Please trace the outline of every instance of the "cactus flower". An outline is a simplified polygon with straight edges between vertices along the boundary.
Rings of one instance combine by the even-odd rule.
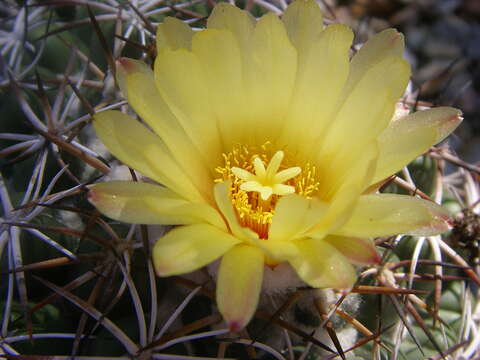
[[[226,3],[217,4],[208,20],[206,30],[195,32],[180,20],[168,18],[157,28],[157,56],[153,68],[142,62],[121,57],[117,62],[118,82],[126,99],[146,125],[118,111],[96,113],[93,124],[99,137],[115,157],[157,183],[117,181],[96,184],[90,188],[89,199],[105,216],[129,223],[179,225],[156,241],[152,254],[157,275],[164,276],[188,273],[220,259],[216,295],[218,307],[231,330],[239,330],[249,322],[257,307],[265,267],[287,262],[305,283],[316,288],[350,288],[357,278],[354,264],[379,263],[379,258],[371,238],[398,234],[433,235],[448,230],[448,214],[437,204],[411,196],[377,193],[371,189],[451,133],[461,121],[461,112],[445,107],[421,111],[393,120],[395,105],[404,92],[410,76],[410,66],[402,57],[404,45],[402,35],[390,28],[374,36],[350,58],[353,34],[350,28],[339,24],[324,26],[320,9],[314,0],[296,0],[288,7],[281,19],[273,14],[264,15],[258,21],[248,13]]]

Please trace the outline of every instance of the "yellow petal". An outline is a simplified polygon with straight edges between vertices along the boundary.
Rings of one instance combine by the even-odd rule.
[[[227,3],[223,2],[216,5],[208,19],[207,24],[207,29],[218,29],[229,30],[236,38],[240,46],[242,56],[246,56],[249,52],[251,39],[256,21],[251,14]]]
[[[265,254],[265,262],[268,264],[277,264],[290,259],[298,255],[299,253],[298,249],[295,244],[295,241],[290,241],[274,240],[268,239],[266,242],[265,239],[253,238],[252,236],[251,243],[262,250]]]
[[[195,187],[173,159],[160,138],[148,130],[137,121],[118,111],[105,111],[95,115],[93,124],[98,136],[105,145],[118,159],[156,181],[166,186],[181,196],[191,201],[200,202],[204,201],[203,198]]]
[[[309,236],[321,239],[327,234],[343,225],[348,220],[352,213],[355,204],[358,200],[361,193],[367,188],[370,183],[375,170],[378,153],[378,149],[375,141],[366,147],[362,153],[362,156],[357,163],[353,164],[349,172],[345,173],[333,182],[331,188],[326,187],[325,189],[328,202],[330,203],[325,215],[308,232]],[[326,178],[321,180],[326,182],[331,179]]]
[[[219,209],[225,218],[229,226],[231,232],[238,238],[246,240],[248,237],[246,233],[246,229],[242,228],[239,223],[235,214],[230,197],[230,191],[231,181],[225,181],[220,183],[215,184],[214,189],[214,195],[216,203]]]
[[[397,100],[402,94],[409,79],[410,67],[406,61],[397,57],[390,57],[378,63],[369,70],[365,74],[348,96],[340,110],[332,122],[318,155],[320,160],[329,165],[326,173],[332,176],[346,173],[362,154],[366,144],[377,138],[380,133],[387,127],[393,114]]]
[[[352,59],[351,64],[347,88],[353,88],[368,71],[370,69],[377,64],[389,57],[403,57],[404,47],[404,39],[402,34],[393,29],[387,29],[371,37],[354,56]]]
[[[322,14],[318,5],[314,0],[298,0],[292,2],[287,8],[284,13],[282,19],[285,25],[290,40],[297,50],[300,58],[306,55],[311,45],[317,38],[323,29],[323,21]]]
[[[332,121],[332,115],[339,102],[339,98],[348,75],[349,63],[349,51],[353,38],[351,29],[343,25],[332,25],[327,27],[311,45],[311,49],[304,57],[303,61],[299,63],[293,97],[289,115],[283,133],[284,140],[287,144],[298,143],[298,139],[302,139],[300,150],[306,155],[310,155],[312,146],[318,149],[318,144],[323,142],[323,137],[328,133],[324,130]],[[305,1],[298,1],[291,4],[301,3]]]
[[[117,78],[121,89],[130,104],[136,112],[161,138],[170,151],[173,157],[191,180],[207,198],[211,196],[211,186],[212,178],[198,150],[194,145],[170,110],[158,91],[155,83],[153,71],[143,62],[126,58],[122,58],[117,61]]]
[[[222,143],[225,148],[231,148],[234,143],[244,142],[245,124],[249,107],[245,106],[246,102],[241,55],[238,43],[230,31],[224,30],[209,29],[196,34],[193,39],[193,52],[198,58],[205,72],[205,76],[209,80],[203,85],[209,88],[209,93],[212,99],[212,106],[218,120],[220,130],[222,137]]]
[[[379,155],[378,142],[375,140],[366,145],[358,155],[356,160],[351,163],[349,168],[343,168],[339,166],[336,168],[324,160],[318,167],[321,173],[329,175],[321,177],[320,188],[320,193],[323,199],[333,199],[333,197],[341,195],[341,189],[349,191],[349,188],[355,187],[362,188],[358,194],[362,193],[370,184],[372,178],[376,167],[376,163]]]
[[[439,234],[448,230],[449,226],[448,222],[450,218],[448,212],[440,206],[432,202],[406,195],[386,194],[379,194],[375,195],[362,195],[357,203],[350,220],[334,233],[345,236],[362,237],[373,237],[388,236],[398,234],[406,234],[422,236],[429,236]]]
[[[268,241],[266,242],[292,240],[303,236],[304,232],[314,224],[319,222],[321,218],[325,215],[327,204],[315,199],[310,200],[304,197],[293,194],[293,195],[282,197],[276,206],[272,223],[269,230]]]
[[[350,145],[355,145],[376,137],[382,131],[387,127],[393,113],[396,102],[402,94],[407,84],[410,73],[409,64],[403,59],[396,57],[390,57],[372,67],[365,74],[348,96],[332,124],[326,137],[327,143],[325,149],[341,147],[345,142],[349,142],[349,147],[343,147],[350,151]],[[374,96],[374,102],[371,101]]]
[[[190,202],[180,197],[167,188],[156,185],[146,183],[123,181],[114,181],[96,184],[90,187],[88,197],[89,201],[101,212],[105,215],[111,218],[129,223],[175,225],[207,222],[223,230],[227,231],[224,221],[218,212],[210,206],[203,204]]]
[[[264,256],[262,251],[255,247],[247,245],[237,245],[230,250],[223,256],[219,270],[217,284],[216,294],[218,307],[220,312],[226,321],[231,331],[237,331],[246,326],[252,317],[257,307],[263,278],[264,264]]]
[[[215,114],[212,107],[209,91],[205,86],[208,82],[198,58],[192,53],[183,49],[173,51],[166,49],[156,57],[154,69],[156,83],[161,95],[168,105],[188,136],[203,155],[204,160],[211,164],[219,164],[221,160],[220,141]]]
[[[152,254],[155,270],[159,276],[166,276],[184,274],[200,268],[212,262],[221,256],[239,242],[239,240],[227,233],[213,226],[204,224],[189,225],[181,226],[172,230],[157,241],[154,246]]]
[[[348,220],[352,213],[355,204],[362,191],[362,187],[360,183],[352,183],[351,186],[346,185],[342,187],[336,196],[332,199],[330,204],[326,211],[326,214],[307,232],[308,236],[320,239],[324,237],[333,230],[343,225]],[[371,172],[373,173],[373,168]]]
[[[325,241],[334,247],[344,256],[350,261],[357,264],[377,264],[381,262],[381,258],[375,248],[375,246],[372,240],[367,238],[356,238],[331,235],[325,238],[324,241]]]
[[[318,288],[333,288],[342,289],[351,287],[356,280],[356,274],[354,269],[347,259],[341,253],[328,243],[322,240],[307,239],[294,242],[298,249],[299,255],[289,260],[299,277],[309,285]]]
[[[247,74],[254,75],[247,78],[246,92],[249,97],[248,105],[252,114],[254,123],[244,125],[253,128],[252,135],[259,143],[274,139],[280,130],[289,106],[295,79],[297,67],[297,56],[295,48],[291,45],[282,22],[273,14],[266,14],[258,22],[253,35],[252,62]]]
[[[418,156],[426,151],[433,145],[441,141],[451,133],[460,123],[462,119],[460,111],[454,108],[442,107],[417,112],[393,122],[390,125],[378,138],[380,154],[376,172],[372,182],[374,183],[382,180],[398,171]]]
[[[184,49],[191,50],[191,44],[192,40],[193,32],[189,25],[180,20],[176,18],[170,17],[166,17],[163,23],[158,26],[157,31],[156,42],[157,48],[157,52],[160,52],[166,48],[173,50],[179,49],[183,48]]]

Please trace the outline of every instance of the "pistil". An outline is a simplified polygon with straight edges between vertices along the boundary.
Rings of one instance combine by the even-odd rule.
[[[278,172],[284,157],[284,151],[277,151],[271,159],[266,169],[262,160],[258,157],[254,158],[253,163],[255,174],[243,169],[236,167],[231,168],[232,173],[238,178],[244,181],[240,186],[240,189],[249,192],[258,192],[262,200],[265,201],[269,200],[272,195],[277,195],[282,196],[295,193],[295,189],[293,186],[284,184],[283,183],[297,176],[301,173],[301,167],[291,167]]]

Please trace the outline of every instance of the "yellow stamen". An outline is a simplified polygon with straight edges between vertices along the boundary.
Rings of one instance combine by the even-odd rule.
[[[221,176],[214,181],[219,182],[227,180],[232,180],[231,195],[232,203],[240,223],[243,227],[248,227],[254,231],[263,239],[268,238],[268,231],[274,215],[276,204],[282,196],[295,193],[309,198],[318,190],[319,184],[316,178],[316,169],[308,163],[303,164],[303,172],[300,166],[286,167],[285,163],[291,163],[288,158],[284,162],[285,154],[281,149],[273,153],[270,142],[259,147],[236,145],[232,151],[223,155],[224,161],[224,166],[215,169]]]

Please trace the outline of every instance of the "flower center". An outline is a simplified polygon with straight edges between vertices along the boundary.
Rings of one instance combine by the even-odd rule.
[[[319,184],[316,178],[316,168],[308,163],[303,164],[303,166],[290,166],[291,162],[282,150],[273,151],[269,142],[261,146],[254,146],[236,145],[231,152],[223,154],[224,166],[218,167],[214,170],[221,176],[214,181],[219,182],[229,180],[233,183],[230,190],[231,200],[239,221],[242,226],[250,228],[258,234],[261,239],[268,239],[268,231],[274,215],[276,204],[282,196],[295,193],[309,198],[318,190]]]
[[[254,174],[248,171],[238,167],[232,167],[231,170],[236,177],[244,181],[240,186],[240,190],[248,192],[258,192],[263,201],[268,201],[272,195],[278,195],[280,196],[294,193],[295,189],[293,186],[284,184],[283,183],[297,176],[301,171],[301,167],[292,167],[279,171],[280,166],[284,156],[283,151],[278,151],[273,155],[266,169],[263,162],[257,155],[253,160]]]

